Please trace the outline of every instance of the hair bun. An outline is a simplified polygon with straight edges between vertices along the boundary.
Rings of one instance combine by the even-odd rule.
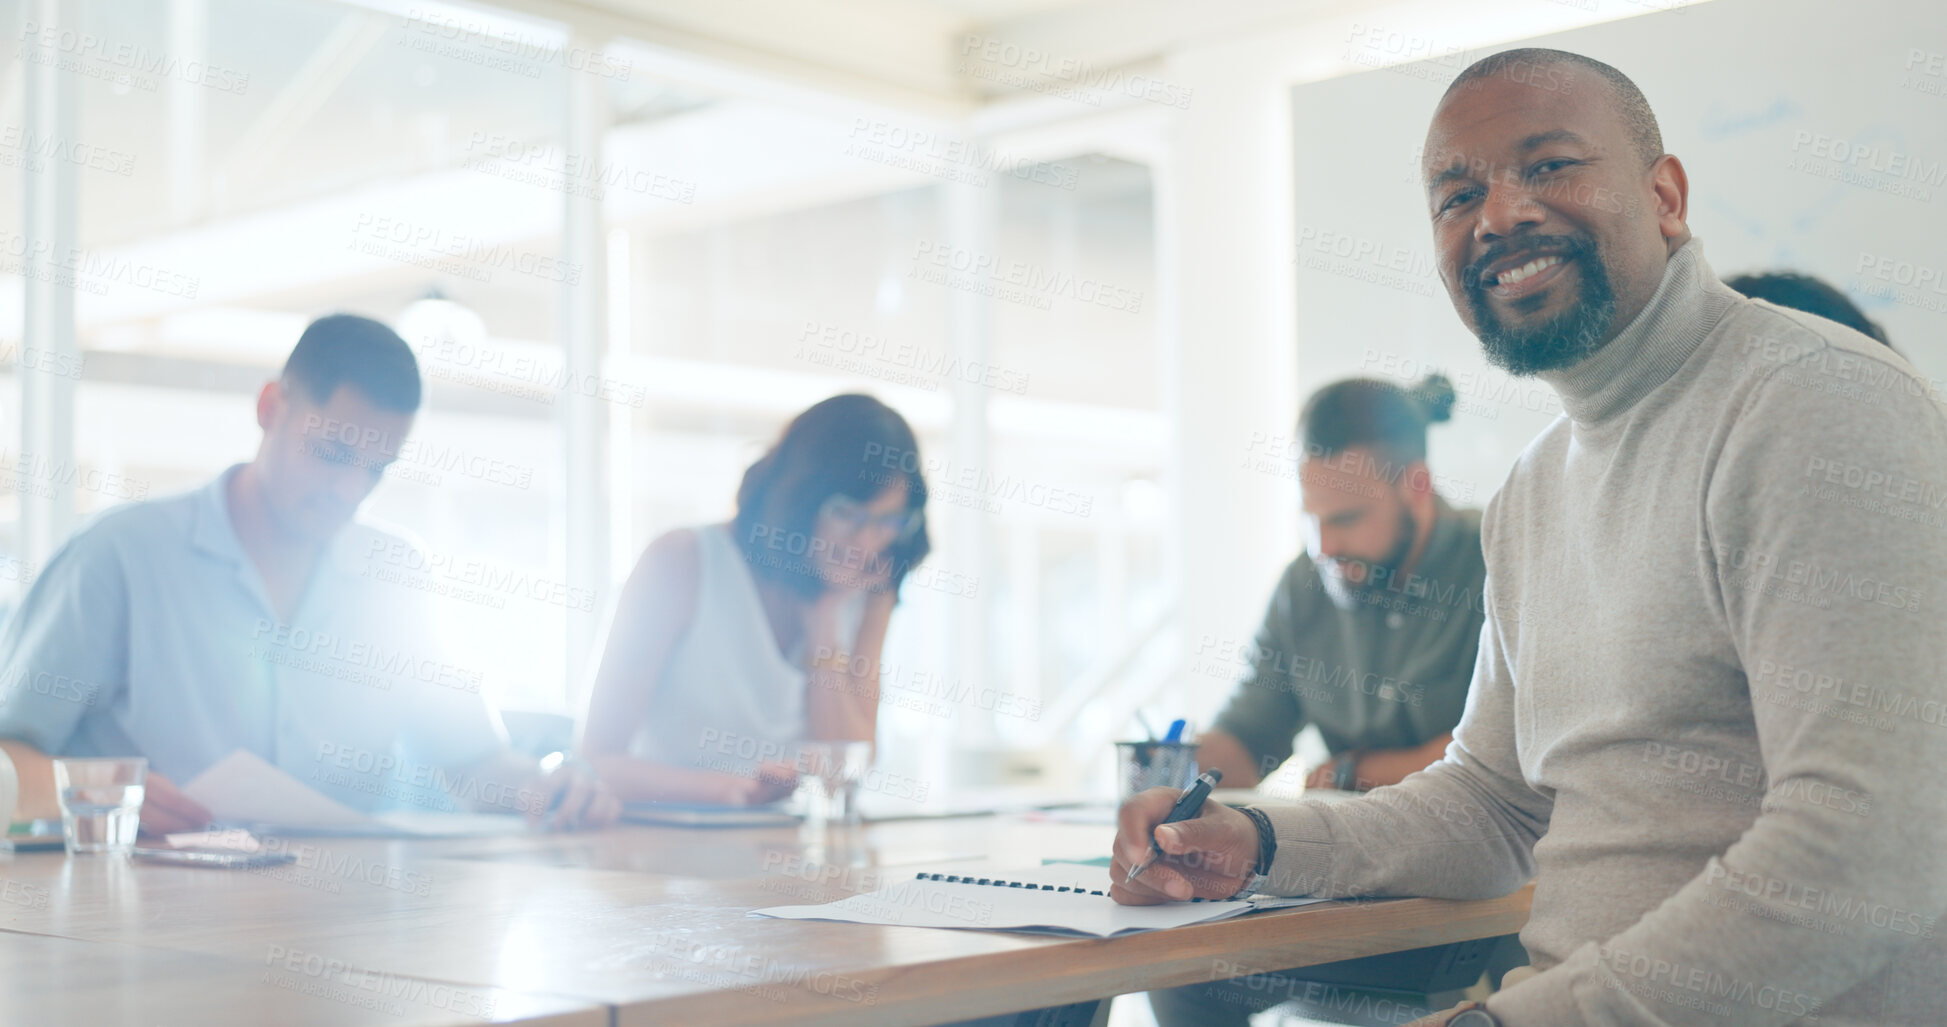
[[[1450,380],[1441,374],[1433,373],[1426,376],[1407,390],[1424,410],[1428,424],[1450,421],[1456,398],[1456,392]]]

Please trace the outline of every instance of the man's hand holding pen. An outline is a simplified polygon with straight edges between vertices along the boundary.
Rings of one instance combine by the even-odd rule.
[[[1194,899],[1227,899],[1237,894],[1254,876],[1261,845],[1255,823],[1241,812],[1214,801],[1204,802],[1196,817],[1172,823],[1165,822],[1184,792],[1170,788],[1156,788],[1139,793],[1121,807],[1112,857],[1111,896],[1119,903],[1135,905]],[[1133,881],[1129,873],[1152,855],[1152,839],[1162,855]]]

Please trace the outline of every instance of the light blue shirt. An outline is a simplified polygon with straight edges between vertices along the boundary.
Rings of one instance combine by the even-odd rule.
[[[235,467],[201,489],[174,497],[116,507],[92,519],[56,552],[0,635],[0,737],[22,740],[53,756],[145,756],[152,770],[182,785],[234,750],[247,749],[311,787],[357,808],[452,809],[499,785],[467,778],[463,769],[501,749],[506,740],[497,716],[480,692],[483,671],[447,657],[438,643],[422,592],[398,567],[415,565],[409,543],[366,524],[351,523],[329,545],[289,622],[280,621],[231,524],[224,492]]]

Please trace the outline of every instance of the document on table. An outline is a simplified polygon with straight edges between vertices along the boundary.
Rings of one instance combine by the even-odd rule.
[[[822,905],[784,906],[755,910],[752,915],[790,919],[813,919],[881,925],[1000,930],[1076,936],[1111,937],[1220,920],[1260,910],[1306,905],[1323,899],[1256,897],[1248,900],[1181,902],[1149,906],[1125,906],[1109,898],[1108,868],[1071,863],[1058,863],[1034,868],[986,871],[957,868],[949,872],[922,872],[909,881]]]
[[[361,812],[319,793],[251,752],[237,749],[182,787],[185,794],[210,810],[217,823],[244,826],[259,834],[296,834],[418,837],[521,833],[527,829],[524,819],[508,815],[401,811],[376,814]]]
[[[795,826],[801,819],[778,804],[755,806],[733,806],[664,802],[645,802],[626,804],[621,819],[635,823],[696,827],[762,827]]]
[[[1037,811],[1090,805],[1088,798],[1073,796],[1052,796],[1044,791],[1006,787],[960,790],[944,794],[935,792],[918,798],[881,792],[867,792],[858,798],[863,821],[871,823],[912,820],[980,816],[995,814],[1029,814]]]
[[[319,793],[253,753],[240,749],[221,759],[183,787],[184,793],[210,810],[215,819],[223,822],[256,823],[319,829],[370,829],[378,824],[374,818]]]

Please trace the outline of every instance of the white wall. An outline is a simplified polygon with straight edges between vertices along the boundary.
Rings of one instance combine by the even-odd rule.
[[[1614,65],[1638,83],[1660,119],[1666,150],[1681,157],[1690,175],[1691,228],[1720,276],[1758,269],[1791,269],[1816,275],[1846,290],[1930,379],[1947,378],[1947,80],[1947,5],[1925,0],[1831,3],[1827,0],[1717,0],[1543,37],[1526,44],[1574,50]],[[1430,463],[1462,499],[1484,505],[1525,443],[1560,410],[1552,392],[1536,381],[1513,381],[1487,367],[1435,274],[1417,160],[1428,119],[1447,81],[1494,46],[1295,88],[1298,372],[1302,396],[1337,378],[1360,373],[1415,376],[1428,365],[1445,369],[1461,388],[1455,422],[1433,431]],[[1905,197],[1886,190],[1892,175],[1867,175],[1870,185],[1835,181],[1804,171],[1821,137],[1880,149],[1880,165],[1903,153]],[[1934,273],[1927,286],[1895,288],[1858,269],[1883,267],[1899,278]]]

